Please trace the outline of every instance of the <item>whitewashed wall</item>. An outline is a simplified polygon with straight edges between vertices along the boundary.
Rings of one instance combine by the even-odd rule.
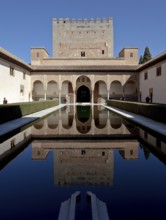
[[[139,89],[141,93],[143,103],[145,100],[147,95],[148,97],[149,93],[149,89],[153,89],[153,103],[162,103],[166,104],[166,61],[160,64],[159,64],[141,72],[140,71],[139,78]],[[161,74],[160,76],[156,76],[156,68],[159,66],[161,66]],[[146,81],[144,78],[144,73],[147,72],[148,72],[148,78]]]
[[[5,96],[8,102],[8,103],[23,102],[29,101],[29,95],[31,91],[31,89],[30,76],[28,71],[20,67],[10,63],[1,59],[0,60],[0,103],[1,105]],[[10,73],[10,67],[11,65],[14,69],[14,76],[11,76]],[[24,93],[22,96],[20,93],[20,87],[23,86],[24,88]],[[23,72],[25,72],[25,80],[23,77]]]

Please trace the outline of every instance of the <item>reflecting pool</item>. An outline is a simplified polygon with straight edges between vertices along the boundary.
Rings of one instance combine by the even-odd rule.
[[[0,149],[0,219],[4,220],[21,219],[27,219],[54,220],[58,218],[61,203],[69,199],[73,193],[80,190],[80,197],[76,207],[76,220],[88,220],[92,219],[91,212],[91,205],[86,193],[89,191],[95,194],[97,198],[106,203],[108,213],[110,220],[128,219],[129,220],[165,220],[166,212],[166,140],[146,131],[142,128],[130,123],[118,115],[100,106],[67,106],[40,120],[39,120],[30,127],[25,127],[18,133],[1,142]]]

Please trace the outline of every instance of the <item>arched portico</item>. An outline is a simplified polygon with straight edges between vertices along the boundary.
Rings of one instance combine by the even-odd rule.
[[[101,81],[97,81],[95,84],[94,93],[94,103],[101,103],[102,101],[107,99],[107,90],[106,83],[104,81],[100,80]]]
[[[81,76],[77,79],[76,84],[76,101],[79,102],[91,102],[91,93],[92,95],[91,88],[91,83],[90,79],[86,76]]]
[[[57,82],[56,82],[52,80],[47,83],[47,87],[46,98],[47,100],[58,99],[58,86]]]
[[[72,103],[73,101],[74,94],[73,89],[72,83],[70,81],[66,80],[64,82],[63,80],[61,91],[61,102],[64,103]]]
[[[123,97],[123,88],[121,82],[117,80],[116,80],[112,82],[110,86],[110,93],[109,94],[110,98],[115,99],[119,99]]]
[[[33,85],[32,95],[32,99],[36,101],[40,100],[44,100],[45,98],[44,86],[42,82],[38,80],[34,82]]]
[[[46,100],[59,99],[59,103],[74,103],[78,102],[83,103],[81,102],[96,103],[101,103],[110,98],[113,99],[122,99],[123,97],[127,100],[136,101],[138,94],[138,85],[137,81],[129,76],[125,77],[119,74],[116,78],[114,74],[111,78],[111,76],[107,74],[103,74],[91,72],[81,72],[77,71],[79,72],[74,72],[66,74],[66,73],[54,75],[54,73],[45,76],[35,77],[32,81],[33,88],[32,95],[33,100]]]
[[[136,84],[133,80],[131,80],[127,81],[124,85],[124,89],[123,87],[124,92],[124,96],[125,100],[136,101],[138,100],[138,94],[137,94],[138,92]]]

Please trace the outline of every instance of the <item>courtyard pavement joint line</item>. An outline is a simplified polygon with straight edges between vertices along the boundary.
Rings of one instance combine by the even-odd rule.
[[[113,107],[108,106],[103,104],[104,107],[114,112],[119,114],[120,115],[124,116],[125,118],[130,119],[130,120],[150,129],[163,135],[166,136],[166,124],[159,122],[155,121],[151,119],[137,114],[120,109]]]
[[[48,109],[41,110],[41,111],[30,114],[25,116],[21,118],[15,119],[2,124],[0,124],[0,136],[4,135],[12,131],[13,130],[17,129],[30,123],[47,115],[65,106],[67,104],[60,104],[60,105],[48,108]]]

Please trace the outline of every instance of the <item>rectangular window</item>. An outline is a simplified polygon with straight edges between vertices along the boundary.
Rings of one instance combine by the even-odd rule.
[[[26,79],[26,72],[23,72],[23,79]]]
[[[103,49],[102,52],[103,56],[105,53],[105,51]]]
[[[156,76],[161,76],[161,66],[159,67],[157,67],[156,70]]]
[[[81,51],[81,57],[85,57],[85,51]]]
[[[24,85],[20,85],[20,95],[23,96],[24,94]]]
[[[10,67],[10,75],[13,76],[14,76],[14,68],[12,67]]]
[[[133,57],[133,53],[131,51],[130,55],[131,59]]]
[[[145,72],[144,75],[144,80],[147,80],[148,78],[148,72]]]

